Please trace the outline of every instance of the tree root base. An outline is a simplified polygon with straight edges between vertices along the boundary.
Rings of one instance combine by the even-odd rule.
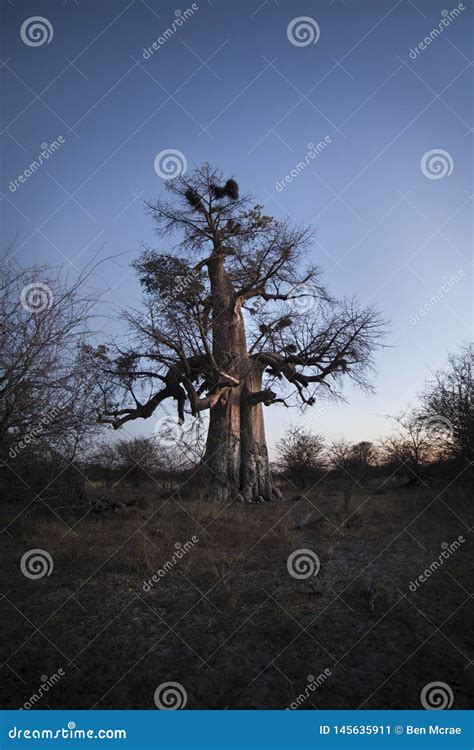
[[[199,499],[209,502],[216,502],[222,504],[238,503],[243,504],[261,504],[273,501],[281,501],[283,497],[281,492],[273,482],[269,471],[261,472],[254,472],[247,483],[241,478],[240,483],[244,485],[239,488],[239,479],[228,477],[222,470],[218,476],[215,470],[211,472],[208,467],[202,466],[190,481],[185,483],[180,492],[183,499]]]
[[[271,487],[270,494],[265,496],[261,494],[253,493],[249,492],[249,488],[245,491],[239,491],[234,493],[231,489],[224,487],[214,487],[209,489],[206,493],[209,500],[222,503],[237,503],[246,505],[255,504],[264,504],[273,501],[279,501],[283,499],[283,495],[277,487],[272,485]]]

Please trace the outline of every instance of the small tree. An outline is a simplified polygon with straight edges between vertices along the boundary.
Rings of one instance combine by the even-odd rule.
[[[356,486],[361,486],[362,481],[367,471],[373,463],[375,453],[372,443],[365,441],[355,444],[343,438],[332,441],[328,449],[328,456],[330,465],[338,480],[343,495],[344,503],[344,511],[348,510],[351,494]]]
[[[376,451],[372,442],[366,441],[362,441],[351,446],[350,457],[353,463],[357,468],[359,474],[364,474],[376,464]]]
[[[420,417],[424,422],[426,429],[430,431],[438,446],[447,455],[464,457],[471,460],[473,456],[474,445],[473,376],[473,344],[467,344],[460,347],[459,351],[448,356],[447,366],[443,369],[437,371],[427,383],[422,398]]]
[[[419,477],[425,465],[436,457],[437,453],[432,434],[427,430],[425,421],[417,411],[408,411],[391,418],[396,424],[396,430],[393,434],[380,439],[381,451],[385,461],[399,468],[407,468],[413,476]]]
[[[313,433],[302,426],[292,426],[287,431],[282,440],[277,443],[277,449],[280,465],[289,478],[296,484],[304,484],[315,479],[325,467],[325,442],[323,436]]]
[[[49,485],[77,456],[85,439],[97,431],[94,408],[96,382],[80,349],[87,332],[87,322],[95,302],[95,295],[85,291],[84,283],[87,273],[72,284],[65,283],[54,270],[43,266],[21,267],[8,253],[3,259],[0,270],[0,457],[3,461],[4,480],[12,487],[17,480],[25,492],[25,483],[20,482],[23,475],[27,484],[39,490],[39,484]],[[25,465],[29,467],[26,475],[20,467]]]
[[[134,437],[134,438],[119,441],[115,446],[115,450],[117,458],[117,467],[125,481],[131,481],[138,482],[150,480],[153,481],[157,472],[161,466],[156,443],[153,438]]]
[[[119,465],[116,446],[113,442],[102,441],[89,450],[86,457],[86,464],[91,471],[98,470],[101,478],[105,479],[106,486],[110,486],[113,474]]]

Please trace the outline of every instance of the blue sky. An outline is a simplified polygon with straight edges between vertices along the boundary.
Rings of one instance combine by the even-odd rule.
[[[157,198],[166,183],[154,170],[154,158],[161,150],[178,149],[189,165],[206,161],[224,168],[272,214],[315,226],[318,235],[310,256],[324,267],[326,284],[334,295],[357,294],[361,301],[376,302],[391,326],[386,350],[377,355],[376,397],[368,397],[348,387],[346,405],[320,404],[304,418],[309,427],[334,438],[342,434],[353,440],[378,438],[389,426],[383,415],[396,413],[415,399],[429,370],[441,366],[448,351],[471,336],[472,138],[472,3],[465,0],[462,10],[424,50],[409,55],[457,5],[435,0],[399,0],[295,2],[250,0],[201,0],[192,14],[148,60],[142,54],[191,4],[113,0],[4,0],[2,4],[3,59],[2,162],[1,209],[4,241],[15,239],[15,251],[21,261],[44,261],[65,267],[72,276],[103,246],[102,256],[124,254],[100,268],[105,303],[114,309],[138,303],[139,290],[129,265],[143,242],[157,243],[139,198]],[[21,40],[21,25],[32,16],[46,17],[53,32],[49,42],[33,47]],[[308,145],[327,136],[331,143],[281,192],[275,186],[306,156]],[[44,165],[13,191],[8,186],[37,158],[43,145],[61,137],[65,140]],[[286,33],[293,18],[310,17],[318,41],[297,47]],[[276,406],[267,410],[268,440],[273,444],[297,414]],[[447,174],[426,176],[421,167],[423,155],[440,149]],[[128,432],[149,434],[154,424],[132,424]],[[413,316],[436,295],[426,314],[413,322]]]

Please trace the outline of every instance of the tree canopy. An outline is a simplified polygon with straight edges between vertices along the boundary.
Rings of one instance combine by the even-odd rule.
[[[307,229],[265,214],[261,205],[254,203],[248,194],[241,195],[235,179],[225,179],[220,171],[204,165],[192,174],[167,182],[169,197],[146,205],[156,228],[160,245],[168,239],[168,249],[146,248],[134,265],[145,293],[142,308],[124,313],[134,339],[128,346],[100,347],[93,352],[104,376],[104,400],[100,418],[117,428],[130,420],[149,417],[166,398],[176,399],[179,419],[183,422],[186,408],[194,415],[211,408],[232,388],[241,384],[229,346],[229,325],[224,323],[230,305],[242,314],[245,324],[245,354],[254,366],[264,369],[264,384],[254,398],[267,406],[274,403],[312,405],[318,396],[341,397],[343,379],[351,380],[363,388],[368,388],[373,352],[380,346],[384,323],[374,306],[360,306],[354,298],[333,299],[324,287],[320,268],[306,260],[313,234]]]

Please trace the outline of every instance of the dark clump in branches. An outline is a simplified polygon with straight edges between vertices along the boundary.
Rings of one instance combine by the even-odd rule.
[[[189,204],[197,211],[202,211],[204,210],[202,202],[200,197],[198,193],[191,187],[186,189],[186,190],[184,195]]]
[[[239,188],[237,182],[232,178],[227,180],[224,186],[219,186],[215,184],[212,184],[211,189],[214,196],[218,200],[222,199],[226,197],[234,201],[239,199]]]

